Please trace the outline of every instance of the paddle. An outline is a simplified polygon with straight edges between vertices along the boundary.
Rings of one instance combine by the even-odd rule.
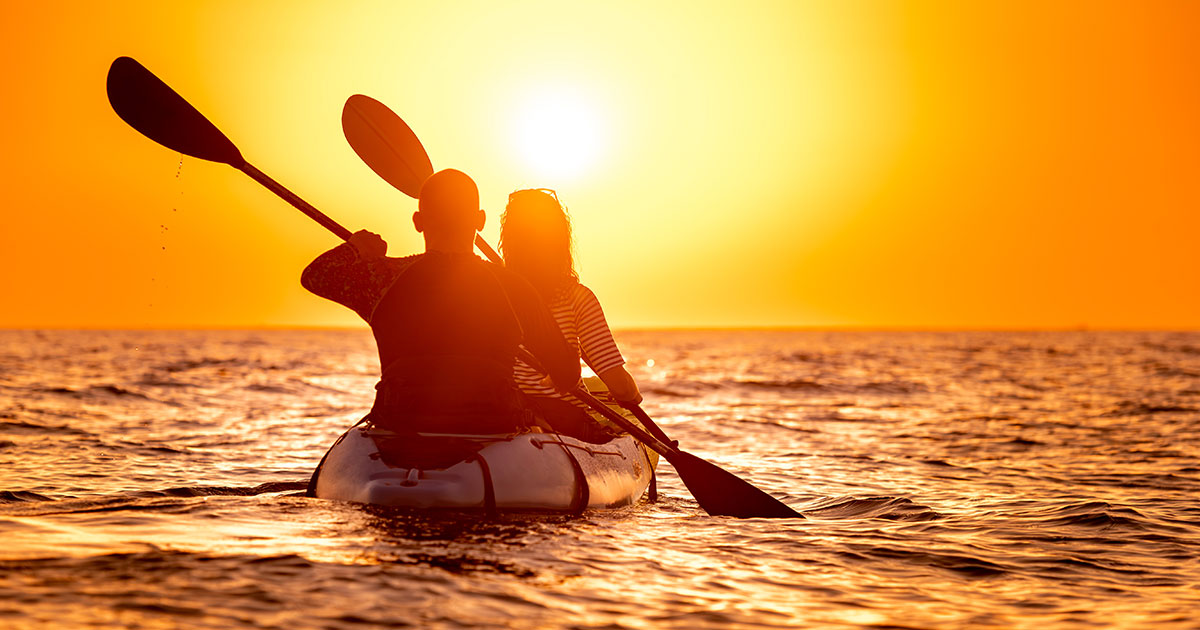
[[[413,199],[418,199],[422,184],[434,171],[429,157],[416,135],[403,120],[382,103],[368,96],[357,94],[348,98],[343,108],[342,119],[343,130],[354,151],[375,173],[394,187]],[[474,244],[491,259],[500,257],[478,233]]]
[[[200,159],[228,164],[248,175],[342,239],[347,240],[352,235],[349,231],[246,161],[232,142],[189,103],[156,76],[131,57],[119,57],[111,65],[107,78],[107,92],[111,106],[121,119],[148,138],[173,150]]]
[[[571,393],[593,409],[662,456],[673,465],[685,485],[703,509],[711,515],[723,515],[741,518],[804,518],[803,515],[746,481],[710,462],[657,439],[598,400],[581,387]],[[626,406],[644,423],[650,417],[637,405],[631,403]]]
[[[573,393],[577,398],[659,454],[674,466],[686,486],[708,514],[742,517],[804,518],[801,514],[749,483],[707,461],[683,451],[673,444],[637,404],[625,405],[648,427],[653,427],[661,437],[651,435],[580,388]],[[409,126],[385,105],[364,95],[354,95],[348,99],[343,112],[343,129],[352,148],[373,171],[402,192],[414,198],[418,196],[420,184],[432,171],[432,165],[423,147]],[[477,233],[475,243],[493,263],[503,264],[498,254]],[[527,364],[545,373],[535,358],[522,348],[521,357]]]

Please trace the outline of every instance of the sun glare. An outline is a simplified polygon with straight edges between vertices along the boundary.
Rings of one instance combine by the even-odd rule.
[[[604,132],[601,119],[592,103],[580,94],[559,90],[543,90],[529,93],[516,107],[513,129],[513,142],[532,175],[559,180],[577,178],[586,173],[596,162],[603,148]]]

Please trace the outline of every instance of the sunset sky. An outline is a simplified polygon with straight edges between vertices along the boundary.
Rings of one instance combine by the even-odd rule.
[[[116,117],[105,98],[105,73],[117,56],[133,56],[184,96],[231,138],[250,162],[344,225],[382,232],[395,256],[421,250],[409,218],[416,206],[361,163],[341,134],[340,113],[347,96],[361,92],[387,103],[419,134],[436,168],[459,167],[478,181],[493,245],[506,193],[525,187],[554,187],[573,215],[581,277],[599,296],[614,327],[775,326],[926,328],[1200,328],[1200,2],[848,2],[578,3],[330,2],[21,3],[6,8],[0,39],[7,60],[2,100],[4,225],[0,232],[0,327],[144,328],[357,325],[352,312],[302,291],[300,269],[337,239],[234,168],[181,156],[146,139]]]

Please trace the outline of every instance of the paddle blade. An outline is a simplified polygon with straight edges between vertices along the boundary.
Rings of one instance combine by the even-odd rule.
[[[421,186],[433,172],[432,164],[424,148],[415,134],[404,121],[384,104],[364,95],[353,95],[346,101],[342,116],[342,123],[345,136],[356,153],[373,171],[390,184],[413,199],[418,198]]]
[[[741,518],[805,518],[801,514],[758,488],[727,471],[707,461],[683,451],[675,451],[665,456],[679,474],[685,485],[705,511],[714,516],[731,516]]]
[[[121,56],[111,64],[107,79],[107,91],[110,104],[121,119],[148,138],[173,150],[196,158],[239,166],[245,163],[238,150],[229,139],[182,97],[134,59]]]

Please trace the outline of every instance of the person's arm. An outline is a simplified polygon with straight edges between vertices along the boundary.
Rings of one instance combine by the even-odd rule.
[[[581,352],[585,361],[601,379],[615,398],[620,402],[641,403],[642,397],[634,379],[623,366],[625,362],[613,338],[600,304],[593,292],[582,284],[576,288],[575,300],[573,305],[576,327],[579,336]]]
[[[340,244],[317,257],[302,272],[301,283],[304,288],[317,295],[351,308],[366,321],[370,322],[370,315],[381,294],[382,279],[376,268],[386,252],[386,243],[376,234],[364,230],[355,233],[349,241]]]
[[[618,401],[635,404],[640,404],[643,398],[634,379],[623,366],[618,366],[597,374],[608,388],[610,392]]]

